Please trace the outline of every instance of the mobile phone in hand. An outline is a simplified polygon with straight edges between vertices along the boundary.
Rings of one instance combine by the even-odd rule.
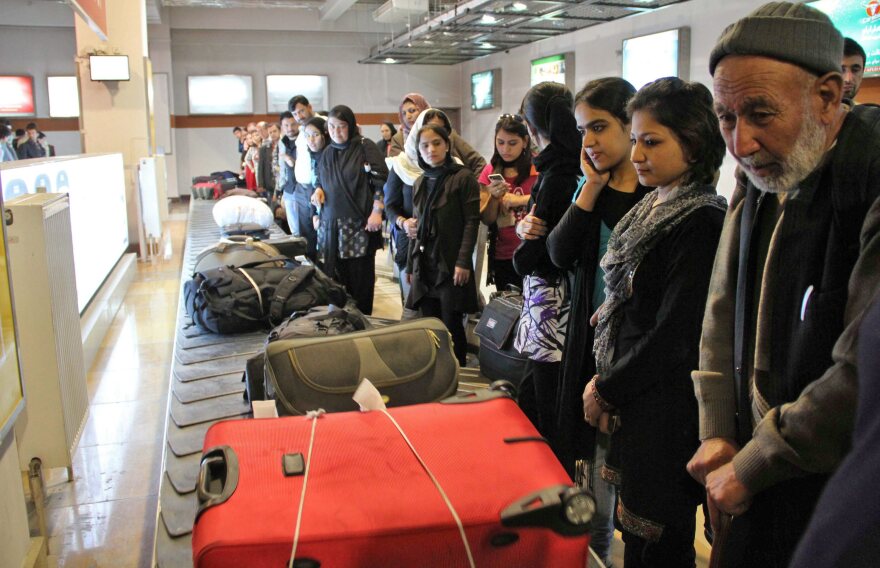
[[[488,176],[488,178],[491,182],[495,182],[504,183],[505,181],[503,175],[497,173],[493,173]]]

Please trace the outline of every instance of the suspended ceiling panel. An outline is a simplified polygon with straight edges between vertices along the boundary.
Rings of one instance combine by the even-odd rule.
[[[647,12],[686,0],[592,0],[574,1],[518,0],[470,0],[459,4],[444,12],[433,16],[428,21],[406,33],[373,48],[369,57],[359,62],[398,64],[412,63],[444,65],[455,64],[489,54],[629,16]]]

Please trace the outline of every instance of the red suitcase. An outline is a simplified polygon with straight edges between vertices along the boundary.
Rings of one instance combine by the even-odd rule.
[[[325,414],[316,419],[305,417],[227,421],[212,425],[206,436],[199,480],[200,507],[193,533],[193,559],[196,567],[291,566],[300,568],[527,567],[585,567],[588,551],[588,524],[594,510],[592,498],[582,489],[572,488],[570,478],[514,402],[506,397],[481,397],[474,403],[460,403],[461,399],[364,413],[352,412]],[[466,539],[462,535],[453,513],[461,520]],[[295,559],[289,564],[297,531]]]

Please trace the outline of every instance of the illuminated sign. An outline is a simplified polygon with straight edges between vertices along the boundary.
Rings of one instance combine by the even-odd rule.
[[[35,115],[35,109],[33,79],[29,76],[0,76],[0,116],[11,117],[29,117]]]
[[[865,71],[863,76],[868,77],[880,76],[880,1],[874,0],[866,2],[862,0],[821,0],[807,4],[827,14],[843,36],[851,38],[860,44],[866,53]]]

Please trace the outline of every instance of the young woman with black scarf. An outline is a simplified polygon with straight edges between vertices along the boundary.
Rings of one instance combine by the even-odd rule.
[[[591,424],[613,432],[602,476],[619,486],[617,519],[624,535],[626,567],[692,568],[695,562],[694,539],[696,509],[705,497],[704,489],[687,474],[685,466],[699,445],[698,412],[691,373],[698,365],[700,335],[712,268],[726,208],[726,200],[715,193],[714,182],[725,152],[711,94],[705,86],[667,77],[644,86],[630,102],[632,157],[641,185],[655,187],[618,222],[609,239],[606,253],[602,260],[606,298],[597,315],[594,348],[597,370],[583,394],[584,418]]]
[[[472,258],[479,228],[479,186],[471,170],[452,160],[450,134],[442,127],[430,124],[420,128],[416,138],[419,151],[418,162],[424,173],[413,185],[414,222],[406,225],[407,233],[413,240],[409,249],[407,276],[411,283],[411,288],[407,301],[408,308],[421,310],[423,316],[440,318],[452,334],[455,355],[462,366],[466,363],[467,339],[463,325],[463,315],[478,310],[476,283],[473,274]]]
[[[568,279],[566,272],[555,266],[550,258],[545,235],[534,239],[523,241],[513,256],[514,268],[523,278],[524,304],[514,345],[522,353],[528,355],[530,360],[519,396],[536,405],[538,429],[556,451],[555,412],[562,353],[568,321],[569,302]],[[541,225],[548,231],[553,229],[570,205],[580,176],[580,139],[572,110],[573,100],[571,92],[560,83],[544,82],[531,88],[525,96],[520,113],[525,119],[532,139],[541,152],[532,160],[539,174],[531,192],[529,203],[530,213],[523,219],[536,226]],[[524,231],[522,221],[516,228],[521,239],[529,236],[532,231]]]
[[[374,142],[361,136],[353,111],[345,105],[337,105],[329,112],[327,122],[331,143],[323,152],[317,164],[316,189],[311,200],[320,211],[319,256],[323,258],[324,270],[343,284],[355,300],[358,308],[365,314],[372,314],[375,282],[375,253],[382,245],[383,185],[388,174],[385,162]]]

